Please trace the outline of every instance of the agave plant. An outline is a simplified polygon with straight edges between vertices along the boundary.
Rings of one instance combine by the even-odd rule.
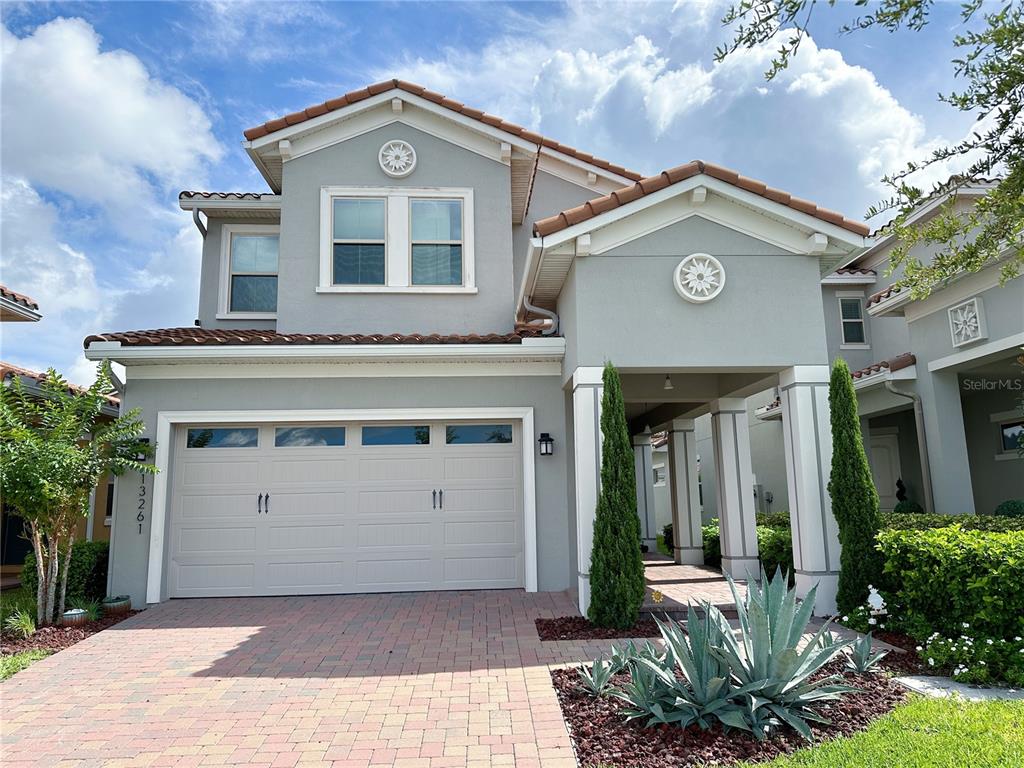
[[[610,688],[612,678],[617,671],[614,662],[606,661],[599,658],[589,668],[583,664],[576,670],[581,680],[581,687],[587,692],[594,696],[604,696]]]
[[[872,636],[869,632],[853,642],[851,647],[847,654],[847,668],[858,674],[865,674],[870,670],[883,658],[887,655],[887,651],[882,651],[872,655]]]
[[[850,643],[826,638],[829,622],[825,623],[802,649],[797,648],[810,620],[817,587],[811,589],[801,604],[797,603],[795,589],[790,589],[784,575],[778,570],[770,581],[762,571],[761,585],[749,584],[745,600],[740,598],[733,580],[729,579],[740,624],[740,642],[729,632],[723,633],[721,645],[711,649],[728,667],[742,691],[745,702],[743,724],[731,723],[751,731],[756,738],[762,739],[777,726],[786,724],[811,741],[812,735],[807,721],[829,722],[809,707],[819,702],[834,699],[857,689],[840,683],[839,675],[831,675],[812,682],[811,678],[845,649]]]

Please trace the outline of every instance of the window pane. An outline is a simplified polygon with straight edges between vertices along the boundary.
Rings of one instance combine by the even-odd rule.
[[[412,237],[413,241],[445,241],[462,239],[462,202],[458,200],[411,199]]]
[[[275,447],[306,447],[329,446],[345,446],[345,427],[284,427],[275,429]]]
[[[334,239],[353,240],[383,240],[385,236],[385,199],[348,199],[340,198],[334,200]]]
[[[463,281],[462,272],[462,245],[412,245],[412,284],[417,285],[461,285]]]
[[[362,428],[362,444],[366,446],[407,445],[425,445],[430,443],[430,434],[429,427],[425,425],[415,426],[402,426],[366,426]]]
[[[335,285],[360,284],[383,285],[385,281],[385,249],[383,244],[347,244],[335,243],[334,248],[334,264],[333,281]]]
[[[277,276],[234,275],[231,279],[231,298],[229,310],[233,312],[276,312],[277,292]]]
[[[279,236],[233,235],[231,243],[231,272],[236,273],[262,273],[275,274],[278,270]]]
[[[843,339],[844,343],[865,343],[864,324],[860,321],[847,321],[843,323]]]
[[[475,424],[471,425],[446,425],[446,444],[475,444],[492,443],[499,444],[512,443],[512,424]]]
[[[1004,452],[1013,452],[1024,446],[1022,442],[1022,435],[1024,435],[1024,421],[1009,424],[1005,424],[1001,426],[1002,444],[1002,448]]]
[[[258,441],[258,428],[189,428],[187,432],[187,439],[186,444],[188,448],[244,448],[257,447]]]
[[[852,298],[850,299],[840,299],[841,313],[843,319],[861,319],[861,303],[860,299]]]

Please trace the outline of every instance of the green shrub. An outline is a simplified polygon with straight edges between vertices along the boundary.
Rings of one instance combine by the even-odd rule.
[[[898,502],[893,510],[893,513],[898,514],[920,514],[924,512],[923,508],[917,502],[907,499]]]
[[[644,567],[641,554],[640,525],[637,509],[635,466],[619,375],[609,362],[604,369],[601,421],[602,441],[601,464],[601,487],[595,516],[590,567],[591,598],[587,616],[591,622],[601,627],[628,628],[637,622],[646,590]]]
[[[911,626],[929,626],[935,629],[955,628],[967,624],[984,637],[1007,638],[1024,635],[1024,532],[994,533],[949,527],[935,530],[887,530],[878,534],[878,547],[884,558],[890,600]]]
[[[935,633],[926,640],[918,652],[933,671],[948,673],[959,682],[982,685],[1004,683],[1017,687],[1024,685],[1024,638],[1018,635],[1011,639],[974,637],[971,627],[963,627],[960,635],[956,637],[945,637]]]
[[[765,527],[789,530],[791,524],[788,510],[769,513],[758,513],[756,516],[756,525]]]
[[[793,554],[791,536],[788,526],[784,529],[758,525],[756,530],[761,561],[766,572],[773,575],[777,567],[792,576],[793,567]],[[720,528],[717,519],[708,525],[702,527],[704,562],[706,566],[719,568],[721,564]]]
[[[32,635],[36,631],[35,616],[34,611],[29,611],[19,608],[6,618],[3,627],[7,630],[18,637],[25,639]]]
[[[107,575],[109,552],[109,543],[102,541],[93,542],[76,542],[73,547],[67,586],[67,605],[101,600],[106,594]],[[21,577],[24,588],[34,595],[38,584],[34,554],[30,552],[26,557]]]
[[[963,515],[919,514],[887,512],[881,514],[882,529],[911,530],[923,530],[948,527],[954,524],[965,530],[977,530],[995,532],[1024,531],[1024,518],[1005,516],[967,514]]]
[[[674,546],[674,526],[672,522],[663,527],[663,534],[665,546],[671,551]]]
[[[722,559],[720,537],[720,528],[717,520],[714,520],[710,523],[702,527],[702,533],[704,560],[704,564],[709,567],[720,568]]]
[[[1013,499],[1005,501],[998,505],[993,514],[996,516],[1004,516],[1018,518],[1024,518],[1024,499]]]
[[[881,570],[879,555],[874,547],[875,537],[880,528],[879,501],[863,445],[856,397],[849,368],[844,360],[838,358],[833,364],[829,388],[830,419],[833,449],[828,490],[832,504],[832,511],[837,523],[841,547],[840,564],[836,601],[840,611],[850,611],[867,599],[869,584],[877,583]]]
[[[25,611],[35,616],[37,606],[35,590],[31,591],[22,586],[17,589],[6,590],[0,593],[0,625],[6,622],[7,618],[19,611]]]

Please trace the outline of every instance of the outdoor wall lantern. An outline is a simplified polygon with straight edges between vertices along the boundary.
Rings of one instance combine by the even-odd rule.
[[[539,452],[541,456],[549,456],[553,454],[554,440],[549,433],[541,433],[538,440],[539,448]]]

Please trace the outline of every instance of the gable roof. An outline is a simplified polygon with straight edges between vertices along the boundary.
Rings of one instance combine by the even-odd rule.
[[[351,91],[341,96],[282,117],[267,121],[243,132],[246,139],[252,141],[284,129],[344,108],[391,90],[400,90],[418,97],[497,129],[589,164],[598,168],[629,179],[638,180],[643,178],[641,174],[542,135],[516,124],[474,108],[413,83],[394,78]]]
[[[677,183],[701,174],[706,175],[847,230],[861,236],[867,236],[870,230],[866,224],[847,218],[840,214],[766,185],[762,182],[741,175],[737,172],[718,165],[695,160],[640,180],[629,186],[540,220],[534,223],[534,233],[539,236],[546,236],[592,218]]]

